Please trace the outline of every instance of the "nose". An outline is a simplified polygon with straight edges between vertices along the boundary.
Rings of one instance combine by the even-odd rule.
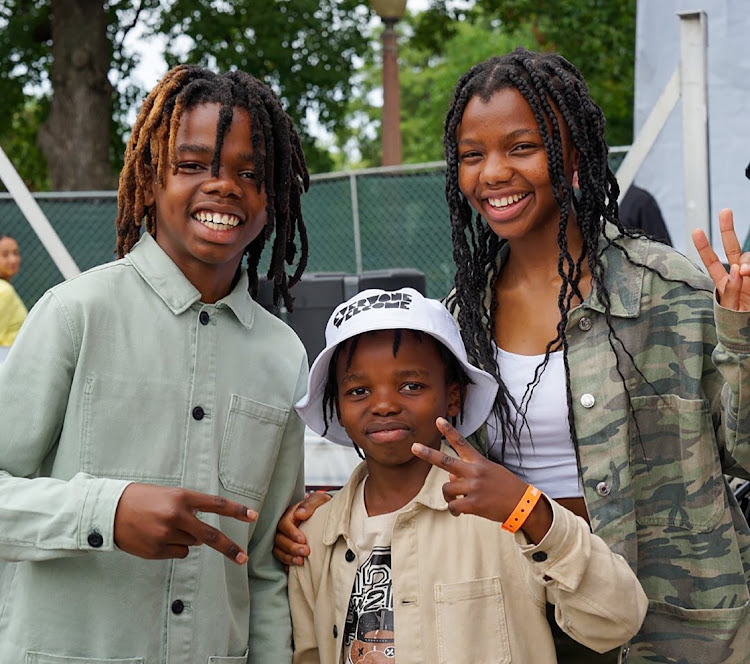
[[[207,179],[203,186],[204,193],[217,194],[223,197],[227,197],[240,198],[242,191],[238,178],[233,176],[227,168],[220,166],[218,174]]]
[[[401,407],[399,401],[397,392],[391,389],[379,389],[374,394],[374,398],[372,402],[372,414],[382,417],[391,416],[401,412]]]
[[[492,185],[507,182],[513,177],[513,171],[508,160],[503,155],[498,152],[489,152],[485,158],[480,175],[480,179],[483,184]]]

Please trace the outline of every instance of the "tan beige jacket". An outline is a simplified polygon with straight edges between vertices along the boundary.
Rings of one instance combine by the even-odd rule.
[[[398,516],[392,535],[392,552],[396,662],[400,664],[438,663],[443,664],[543,664],[556,662],[553,640],[544,614],[547,601],[555,604],[557,621],[566,632],[589,647],[604,652],[628,641],[639,629],[647,608],[646,596],[624,558],[612,553],[581,519],[553,502],[554,523],[540,545],[529,544],[522,533],[511,535],[494,522],[470,515],[452,517],[440,491],[448,476],[445,471],[433,467],[411,508]],[[302,526],[312,550],[308,562],[290,571],[289,590],[295,647],[294,664],[340,664],[346,613],[359,558],[349,538],[349,521],[354,490],[367,472],[364,462],[354,472],[346,486]],[[453,454],[445,444],[442,451]]]

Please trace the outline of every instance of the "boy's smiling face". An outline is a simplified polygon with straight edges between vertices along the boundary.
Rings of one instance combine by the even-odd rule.
[[[250,118],[246,110],[235,107],[231,124],[224,137],[219,172],[215,178],[211,173],[211,162],[216,142],[217,124],[220,107],[219,103],[205,103],[185,111],[181,119],[176,138],[177,169],[174,174],[168,165],[163,189],[152,177],[145,193],[145,205],[156,204],[156,238],[158,243],[196,287],[203,293],[202,283],[225,283],[227,292],[247,245],[257,237],[266,224],[266,195],[264,186],[258,191],[254,170]]]
[[[459,413],[460,391],[457,384],[447,385],[445,365],[438,351],[436,341],[425,333],[420,341],[410,330],[403,330],[398,351],[394,358],[394,331],[388,330],[362,334],[358,339],[351,363],[347,368],[348,345],[337,355],[336,376],[338,390],[337,411],[340,422],[354,443],[362,449],[369,463],[392,466],[415,461],[421,463],[411,452],[411,443],[418,442],[437,449],[441,436],[435,425],[436,417],[453,417]]]

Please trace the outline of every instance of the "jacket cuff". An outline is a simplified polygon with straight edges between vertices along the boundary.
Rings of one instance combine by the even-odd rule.
[[[718,339],[726,348],[746,353],[750,352],[750,312],[736,311],[722,307],[718,301],[718,295],[714,296],[714,314]]]
[[[107,479],[94,479],[89,483],[83,503],[78,530],[78,546],[83,551],[113,551],[117,548],[114,543],[114,517],[122,494],[131,481]]]
[[[524,534],[520,531],[515,534],[520,550],[527,560],[533,576],[543,585],[553,584],[569,592],[574,592],[579,585],[585,572],[591,552],[590,530],[585,521],[560,505],[552,499],[547,498],[553,513],[553,522],[545,537],[536,545],[529,543]]]

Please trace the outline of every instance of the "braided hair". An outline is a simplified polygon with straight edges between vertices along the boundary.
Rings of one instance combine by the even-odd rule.
[[[301,210],[301,194],[309,189],[309,177],[299,137],[291,120],[270,88],[251,75],[238,71],[219,74],[195,65],[180,65],[168,71],[145,100],[135,123],[126,149],[124,166],[120,175],[118,191],[118,214],[116,220],[118,259],[128,253],[139,239],[143,220],[149,233],[155,237],[158,231],[155,205],[145,206],[144,195],[150,173],[159,186],[164,186],[168,167],[176,173],[176,138],[183,114],[201,104],[220,103],[216,143],[211,164],[212,175],[218,175],[224,138],[231,124],[233,108],[244,108],[250,117],[252,141],[258,192],[264,187],[267,198],[267,223],[264,231],[247,246],[244,253],[247,260],[250,293],[255,299],[258,291],[258,266],[265,244],[275,234],[267,278],[273,282],[273,301],[276,306],[280,297],[291,312],[293,301],[288,290],[298,282],[307,264],[308,248],[307,233]],[[297,251],[296,239],[299,234],[300,253],[296,269],[291,276],[287,275],[284,264],[292,265]]]
[[[501,460],[509,442],[520,449],[520,431],[528,427],[526,413],[533,391],[549,361],[551,350],[563,349],[566,384],[570,384],[566,326],[573,299],[584,300],[580,289],[584,260],[604,308],[609,341],[616,358],[616,369],[628,396],[628,409],[633,412],[630,394],[621,365],[621,356],[616,346],[628,357],[636,371],[647,381],[614,329],[609,294],[605,284],[600,240],[619,249],[630,263],[638,265],[621,245],[604,233],[605,224],[613,224],[622,236],[641,237],[643,233],[624,228],[619,219],[618,203],[619,187],[608,162],[608,147],[604,137],[605,117],[593,99],[579,70],[557,53],[534,53],[519,47],[510,54],[494,57],[473,67],[459,79],[446,117],[444,140],[447,161],[446,196],[450,213],[454,261],[456,265],[455,290],[447,305],[458,310],[458,320],[469,355],[473,362],[493,375],[500,385],[494,410],[502,437]],[[555,337],[547,345],[544,357],[519,404],[510,394],[500,375],[492,343],[497,303],[493,300],[487,321],[482,304],[487,283],[495,285],[500,270],[496,258],[503,242],[471,207],[459,189],[458,128],[467,105],[476,95],[485,103],[499,90],[515,88],[531,106],[545,147],[552,190],[560,211],[557,239],[559,248],[558,271],[562,281],[558,299],[560,315]],[[572,146],[579,152],[578,175],[580,194],[577,198],[564,170],[563,132],[567,129]],[[567,225],[572,211],[582,237],[583,246],[579,257],[573,258],[568,247]],[[577,450],[571,392],[566,391],[570,435]],[[511,405],[519,415],[513,424]],[[658,275],[658,270],[642,265]]]
[[[459,417],[462,421],[464,404],[468,385],[472,382],[467,373],[456,357],[444,344],[434,337],[416,330],[395,329],[391,331],[393,336],[393,358],[397,357],[404,331],[409,332],[421,345],[426,337],[434,342],[445,370],[446,385],[458,384],[459,389]],[[324,424],[323,437],[327,432],[331,421],[333,417],[338,396],[338,383],[336,373],[338,361],[342,353],[346,353],[346,368],[350,369],[359,340],[363,335],[389,331],[387,330],[379,330],[371,332],[365,332],[355,336],[339,344],[335,349],[330,360],[322,401]],[[353,446],[360,458],[365,459],[361,449],[352,441]]]

